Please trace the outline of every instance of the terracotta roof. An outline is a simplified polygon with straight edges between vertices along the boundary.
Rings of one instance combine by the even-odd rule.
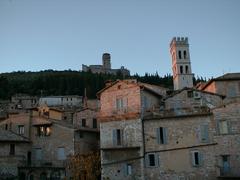
[[[158,96],[162,96],[162,93],[160,91],[161,88],[164,89],[168,90],[166,88],[155,85],[153,85],[145,83],[137,82],[136,79],[127,79],[125,80],[117,80],[113,82],[101,90],[97,92],[97,96],[99,99],[99,96],[102,92],[111,87],[119,82],[132,83],[136,84],[137,86],[141,87],[150,92]]]
[[[240,73],[229,73],[225,74],[222,76],[215,78],[215,80],[226,80],[227,78],[227,80],[231,79],[235,80],[233,79],[239,79],[240,81]]]
[[[229,81],[236,80],[240,80],[240,73],[228,73],[226,74],[222,75],[224,76],[220,76],[216,78],[212,79],[205,84],[202,88],[203,91],[207,86],[208,86],[214,81]]]
[[[182,92],[182,91],[189,90],[195,91],[207,94],[209,94],[222,97],[223,98],[225,98],[225,96],[220,94],[210,92],[197,89],[185,87],[186,88],[184,88],[180,90],[174,91],[175,92],[164,99],[166,99],[170,98]]]
[[[0,142],[30,142],[29,139],[14,133],[14,132],[2,129],[0,129]]]

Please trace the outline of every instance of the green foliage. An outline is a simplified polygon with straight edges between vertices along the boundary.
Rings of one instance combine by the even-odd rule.
[[[7,73],[0,74],[0,99],[9,99],[13,95],[17,93],[24,93],[35,96],[60,95],[83,95],[85,87],[87,90],[87,96],[90,98],[96,98],[96,93],[104,87],[106,81],[110,80],[114,81],[118,79],[125,79],[134,78],[141,82],[164,86],[164,87],[173,88],[172,77],[169,73],[163,77],[159,77],[158,73],[152,74],[147,73],[143,76],[140,76],[137,74],[128,77],[124,77],[120,72],[116,75],[104,74],[94,74],[90,72],[82,72],[69,70],[63,71],[57,71],[51,70],[47,70],[38,72],[28,72],[22,71]],[[203,79],[198,78],[193,81],[198,82]]]

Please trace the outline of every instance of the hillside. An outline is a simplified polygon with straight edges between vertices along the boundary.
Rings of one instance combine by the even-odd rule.
[[[24,93],[35,96],[60,95],[83,95],[85,87],[87,90],[87,96],[90,98],[96,98],[96,92],[103,88],[107,80],[123,79],[123,77],[121,74],[116,75],[100,74],[94,74],[90,72],[83,72],[67,70],[68,71],[64,71],[44,70],[46,71],[34,72],[29,72],[21,71],[8,73],[4,73],[0,74],[0,99],[9,99],[13,95],[17,93]],[[135,75],[124,78],[135,78],[142,82],[149,83],[157,85],[161,85],[165,87],[172,88],[172,75],[165,75],[164,77],[160,77],[157,73],[155,74],[147,74],[147,73],[143,76]],[[196,80],[199,81],[200,79]]]

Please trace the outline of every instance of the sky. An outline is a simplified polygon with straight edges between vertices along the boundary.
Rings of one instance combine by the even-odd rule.
[[[189,37],[190,53],[193,73],[197,76],[207,77],[208,78],[220,76],[229,72],[240,72],[240,60],[239,56],[240,48],[240,0],[194,0],[0,0],[0,73],[16,71],[37,71],[49,69],[60,70],[81,70],[82,64],[102,64],[102,54],[106,52],[111,54],[111,58],[112,68],[119,68],[123,65],[130,70],[132,74],[158,73],[159,75],[172,74],[171,65],[171,57],[169,51],[169,43],[174,36]]]

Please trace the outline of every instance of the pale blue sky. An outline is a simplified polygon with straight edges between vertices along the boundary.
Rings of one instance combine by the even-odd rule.
[[[118,68],[123,65],[131,70],[131,74],[137,73],[142,74],[146,72],[153,73],[157,71],[161,75],[171,73],[171,61],[169,51],[169,44],[173,36],[186,36],[189,38],[191,59],[193,72],[197,75],[207,77],[215,77],[227,72],[239,72],[240,58],[239,59],[240,45],[240,0],[205,0],[0,0],[0,72],[8,72],[20,70],[31,71],[37,71],[47,69],[63,70],[65,69],[80,70],[82,64],[101,64],[101,57],[103,52],[109,52],[112,57],[112,68]]]

